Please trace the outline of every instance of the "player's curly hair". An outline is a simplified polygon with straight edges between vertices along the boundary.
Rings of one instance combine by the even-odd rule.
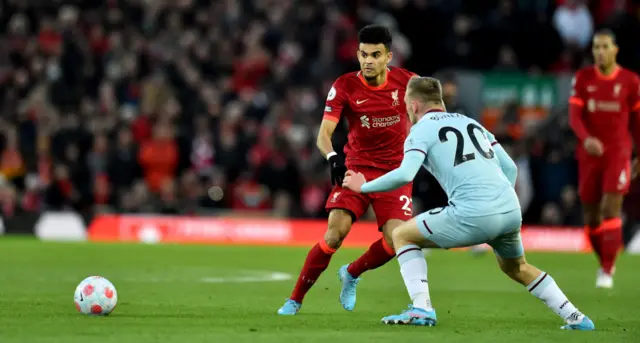
[[[389,52],[391,47],[392,42],[392,38],[391,33],[387,27],[381,25],[374,24],[366,26],[360,30],[358,35],[359,43],[368,44],[383,44]]]

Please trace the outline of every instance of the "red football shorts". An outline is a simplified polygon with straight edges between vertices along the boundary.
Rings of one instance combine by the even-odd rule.
[[[381,228],[389,219],[397,219],[406,221],[412,218],[412,182],[395,190],[387,192],[360,194],[339,186],[334,187],[327,200],[325,207],[327,211],[334,209],[344,209],[349,211],[354,215],[356,220],[366,213],[370,205],[372,206],[377,220],[378,227]],[[354,167],[350,169],[363,174],[366,180],[372,180],[384,175],[387,171],[375,168],[367,167]]]
[[[592,204],[597,203],[601,200],[603,193],[612,193],[625,194],[629,191],[631,171],[631,161],[628,156],[604,156],[600,158],[583,157],[578,159],[579,189],[580,198],[583,203]]]

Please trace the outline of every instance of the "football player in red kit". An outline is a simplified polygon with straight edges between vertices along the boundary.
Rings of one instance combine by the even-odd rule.
[[[299,310],[305,295],[328,265],[332,256],[341,245],[351,228],[353,222],[363,215],[371,204],[375,213],[378,226],[383,234],[359,259],[340,268],[338,275],[342,285],[340,300],[345,309],[351,311],[355,305],[355,289],[362,273],[382,266],[395,256],[391,236],[393,229],[412,217],[412,183],[394,191],[364,195],[341,187],[347,168],[363,173],[370,181],[399,166],[403,157],[403,145],[409,131],[410,125],[406,110],[402,103],[407,83],[415,74],[403,69],[387,66],[393,57],[390,48],[392,39],[388,29],[378,25],[370,25],[359,31],[359,47],[356,53],[362,70],[341,75],[334,83],[327,96],[325,109],[317,140],[317,146],[329,162],[334,187],[326,203],[326,208],[329,212],[328,227],[325,234],[308,254],[303,267],[291,296],[277,312],[282,315],[295,315]],[[343,116],[347,121],[349,127],[348,142],[344,149],[345,157],[333,149],[331,138],[338,123]]]
[[[597,273],[596,287],[609,288],[613,286],[613,276],[616,258],[623,245],[621,211],[624,196],[627,192],[632,178],[632,135],[636,144],[640,144],[640,124],[639,120],[640,102],[640,82],[636,74],[619,66],[616,62],[617,48],[614,34],[607,29],[595,33],[593,40],[593,54],[595,64],[578,71],[574,76],[572,93],[569,99],[569,117],[570,125],[580,143],[576,153],[579,167],[579,192],[584,211],[585,229],[601,267]]]

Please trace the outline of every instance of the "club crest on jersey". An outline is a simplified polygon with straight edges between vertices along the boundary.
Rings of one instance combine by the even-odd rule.
[[[618,97],[622,86],[621,85],[620,83],[616,83],[614,86],[613,93],[614,97]]]
[[[338,198],[341,193],[342,192],[335,192],[332,197],[331,202],[334,203],[336,202]]]
[[[399,104],[399,90],[397,89],[391,93],[391,95],[393,102],[392,101],[392,106],[398,106]]]

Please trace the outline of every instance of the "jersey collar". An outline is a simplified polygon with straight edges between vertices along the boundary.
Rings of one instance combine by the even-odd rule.
[[[424,114],[425,116],[430,113],[446,113],[442,110],[438,109],[431,109],[427,111]]]
[[[616,65],[614,69],[610,75],[604,75],[597,66],[598,65],[594,65],[594,69],[597,77],[602,80],[611,80],[615,79],[618,75],[620,71],[620,66]]]
[[[361,71],[360,70],[357,74],[358,79],[362,82],[364,86],[371,90],[379,90],[384,88],[387,86],[389,77],[389,73],[391,72],[391,68],[387,68],[387,74],[385,79],[383,83],[377,86],[370,86],[364,78]]]
[[[429,113],[445,113],[444,111],[437,109],[431,109],[427,111],[422,115],[422,116],[418,122],[422,121],[425,117],[426,118]]]

